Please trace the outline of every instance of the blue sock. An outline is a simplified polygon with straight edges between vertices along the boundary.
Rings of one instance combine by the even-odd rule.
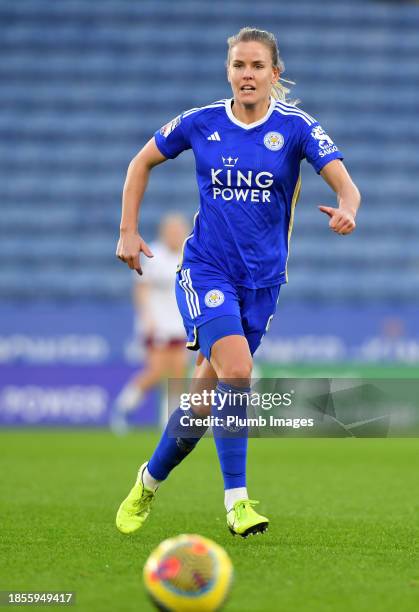
[[[240,487],[246,487],[246,468],[248,433],[247,425],[236,427],[234,423],[228,428],[226,420],[228,416],[244,419],[247,413],[246,409],[247,405],[246,398],[251,389],[236,387],[219,381],[216,389],[217,399],[215,404],[212,408],[212,416],[224,419],[223,425],[213,425],[213,432],[218,456],[224,480],[224,489],[230,489]],[[224,400],[226,396],[226,401],[223,408],[219,411],[220,402]]]
[[[149,462],[147,467],[152,477],[158,480],[165,480],[173,468],[179,464],[194,448],[206,431],[208,427],[198,426],[182,425],[180,420],[182,416],[187,416],[193,418],[193,413],[189,410],[184,410],[179,407],[172,414],[169,419],[158,445],[155,450]]]

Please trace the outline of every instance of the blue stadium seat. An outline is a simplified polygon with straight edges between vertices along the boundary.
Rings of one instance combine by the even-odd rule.
[[[287,69],[285,76],[296,81],[295,96],[302,99],[302,107],[320,120],[343,150],[346,163],[364,196],[356,233],[344,239],[329,232],[326,217],[317,210],[318,203],[334,204],[334,195],[305,162],[302,167],[303,189],[296,211],[289,263],[290,285],[286,292],[295,299],[328,300],[365,300],[380,298],[408,301],[419,297],[419,216],[416,211],[419,186],[417,167],[419,88],[419,6],[402,3],[367,3],[362,0],[325,1],[323,10],[310,0],[264,0],[257,5],[257,24],[254,3],[233,0],[223,5],[223,20],[215,3],[165,0],[135,2],[124,0],[50,2],[46,0],[2,0],[0,7],[0,37],[2,100],[0,115],[0,162],[3,173],[0,185],[0,256],[5,263],[0,270],[0,298],[126,299],[132,278],[114,256],[119,223],[121,191],[128,163],[155,130],[180,111],[231,95],[224,76],[225,38],[247,22],[276,32]],[[142,231],[148,240],[153,237],[161,217],[170,210],[181,210],[191,219],[199,204],[191,152],[154,170],[142,210]]]

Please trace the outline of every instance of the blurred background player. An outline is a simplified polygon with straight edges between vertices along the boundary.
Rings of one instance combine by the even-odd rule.
[[[186,219],[177,213],[164,217],[159,228],[159,237],[152,247],[154,258],[147,261],[145,265],[147,272],[139,283],[140,276],[135,272],[133,297],[136,314],[136,329],[142,337],[145,347],[145,367],[131,378],[117,396],[111,414],[111,427],[115,433],[124,434],[128,428],[127,416],[138,407],[145,393],[166,378],[180,379],[185,377],[187,365],[187,352],[185,348],[185,330],[177,307],[174,289],[174,274],[182,252],[182,247],[189,230]]]

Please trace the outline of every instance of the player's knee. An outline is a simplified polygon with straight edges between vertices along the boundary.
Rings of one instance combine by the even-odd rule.
[[[244,359],[236,362],[230,362],[222,365],[219,374],[219,378],[225,380],[238,381],[236,384],[242,385],[240,381],[243,381],[247,385],[251,377],[253,364],[251,359]]]

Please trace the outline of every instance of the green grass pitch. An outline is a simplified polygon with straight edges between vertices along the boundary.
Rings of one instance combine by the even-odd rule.
[[[152,514],[143,530],[130,538],[119,534],[114,525],[115,510],[133,483],[138,465],[149,456],[158,437],[155,431],[145,431],[118,438],[105,431],[3,431],[0,436],[1,484],[1,529],[0,590],[76,590],[77,611],[152,611],[142,585],[141,571],[148,554],[161,540],[179,533],[198,533],[215,540],[226,548],[235,566],[235,583],[225,611],[297,612],[407,612],[419,610],[419,439],[251,439],[249,451],[249,490],[252,497],[262,500],[259,509],[270,517],[272,523],[266,535],[246,539],[234,538],[226,530],[221,477],[212,439],[205,439],[160,489]]]

